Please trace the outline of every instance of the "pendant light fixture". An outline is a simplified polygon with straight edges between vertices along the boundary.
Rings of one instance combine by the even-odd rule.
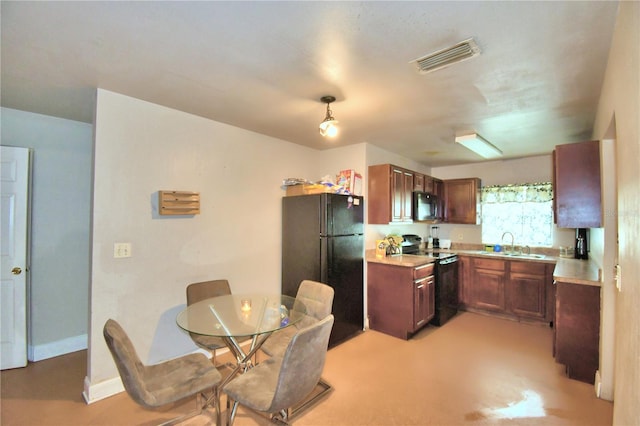
[[[330,103],[334,102],[337,99],[333,96],[323,96],[320,101],[327,104],[326,115],[324,119],[319,126],[319,130],[321,135],[327,137],[334,137],[337,135],[338,131],[337,125],[338,121],[332,116],[332,112],[330,108]]]

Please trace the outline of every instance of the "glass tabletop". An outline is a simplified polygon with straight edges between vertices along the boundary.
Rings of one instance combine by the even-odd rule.
[[[215,297],[192,304],[179,313],[176,320],[179,327],[189,332],[203,335],[223,337],[233,337],[252,336],[275,331],[293,324],[301,320],[306,312],[304,305],[293,297],[282,295],[269,295],[259,294],[237,295],[233,294]],[[294,312],[293,303],[297,304]]]

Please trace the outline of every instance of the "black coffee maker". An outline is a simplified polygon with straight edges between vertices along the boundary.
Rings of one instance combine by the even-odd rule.
[[[577,259],[584,259],[584,260],[588,259],[588,246],[587,229],[583,228],[576,228],[576,236],[574,256]]]

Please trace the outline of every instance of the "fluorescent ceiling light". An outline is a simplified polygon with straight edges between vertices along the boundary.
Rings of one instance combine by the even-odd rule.
[[[479,155],[485,158],[494,158],[501,157],[503,154],[501,150],[496,147],[476,133],[474,133],[455,137],[455,142],[460,144]]]

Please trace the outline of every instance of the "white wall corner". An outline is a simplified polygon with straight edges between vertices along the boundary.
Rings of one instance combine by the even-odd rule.
[[[82,335],[76,336],[57,341],[39,345],[28,345],[28,361],[35,362],[86,349],[88,348],[88,337],[87,333]]]
[[[84,385],[83,397],[86,403],[89,404],[96,402],[124,391],[124,386],[119,376],[112,379],[109,379],[96,384],[92,384],[89,378],[85,376]]]

